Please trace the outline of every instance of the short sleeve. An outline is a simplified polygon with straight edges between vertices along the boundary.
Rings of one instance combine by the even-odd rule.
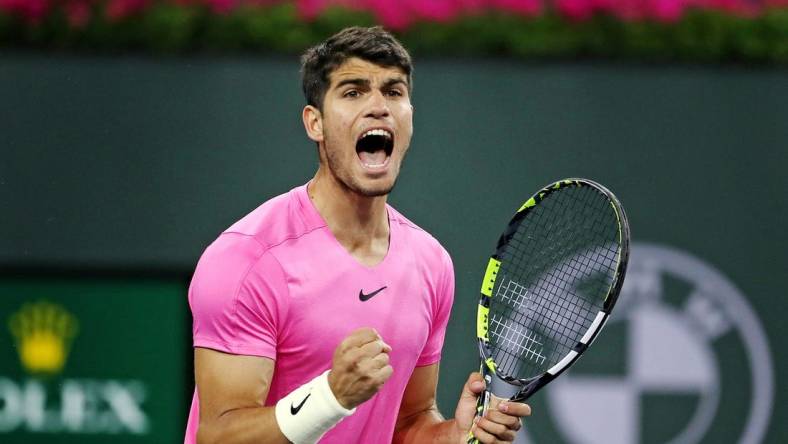
[[[454,297],[455,279],[453,265],[449,254],[443,249],[441,257],[439,278],[435,289],[432,320],[431,327],[427,341],[416,363],[417,366],[424,366],[433,364],[440,361],[446,330],[450,315]]]
[[[260,356],[275,359],[279,328],[286,313],[287,289],[285,274],[277,260],[253,238],[235,233],[225,233],[206,250],[199,262],[189,289],[189,302],[193,317],[193,332],[194,346],[209,348],[232,354]]]

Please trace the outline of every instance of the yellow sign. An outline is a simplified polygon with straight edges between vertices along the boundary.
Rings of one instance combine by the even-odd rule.
[[[11,316],[8,323],[11,332],[15,338],[17,350],[23,367],[31,374],[56,374],[62,370],[66,362],[72,341],[78,331],[78,321],[74,316],[59,305],[42,300],[37,302],[25,304],[22,308]]]

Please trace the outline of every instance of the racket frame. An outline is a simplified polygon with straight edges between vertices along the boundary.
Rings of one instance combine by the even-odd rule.
[[[530,396],[553,380],[577,361],[602,330],[617,300],[625,277],[629,254],[629,242],[630,236],[628,220],[623,208],[615,195],[602,185],[589,179],[571,178],[558,181],[544,187],[538,191],[519,208],[498,240],[495,253],[489,260],[482,284],[477,313],[477,339],[481,361],[480,371],[487,384],[487,388],[477,404],[477,414],[483,416],[486,411],[491,397],[490,386],[493,376],[521,389],[509,400],[519,402],[527,400]],[[489,345],[489,311],[502,254],[504,249],[528,214],[543,200],[555,192],[566,187],[589,187],[604,195],[610,203],[617,218],[620,249],[615,273],[602,308],[583,337],[567,355],[551,368],[539,375],[522,379],[499,373]]]

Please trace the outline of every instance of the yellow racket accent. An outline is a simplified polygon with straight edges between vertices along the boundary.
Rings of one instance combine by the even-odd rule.
[[[479,305],[477,315],[477,337],[485,342],[489,342],[488,329],[488,324],[489,308]]]
[[[498,271],[501,265],[501,262],[493,258],[490,258],[484,277],[481,289],[481,293],[486,296],[491,297]]]
[[[485,361],[486,364],[488,368],[493,374],[497,372],[497,366],[493,359],[491,358],[487,358]]]
[[[517,211],[518,213],[528,208],[532,207],[536,205],[536,202],[534,198],[532,197],[524,203]]]
[[[615,204],[611,200],[610,204],[616,217],[617,222],[618,226],[618,240],[619,244],[623,244],[623,234],[622,223],[619,211]],[[619,249],[617,256],[617,263],[621,263],[622,249]],[[615,284],[611,282],[611,285],[605,298],[606,303],[611,295],[610,289]]]

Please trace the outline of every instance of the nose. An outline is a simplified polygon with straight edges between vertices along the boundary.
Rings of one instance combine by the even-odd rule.
[[[382,92],[378,90],[373,92],[370,96],[370,100],[369,107],[366,114],[367,117],[380,118],[388,116],[390,111],[388,105],[386,98]]]

